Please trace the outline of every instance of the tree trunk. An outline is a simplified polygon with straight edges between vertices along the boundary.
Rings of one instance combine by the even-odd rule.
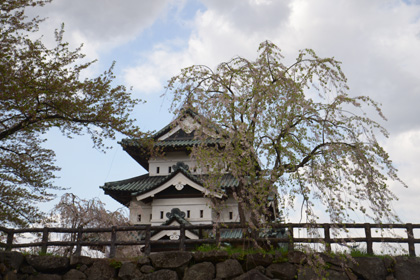
[[[244,202],[244,198],[242,194],[244,190],[243,187],[243,183],[242,185],[241,181],[236,189],[235,194],[237,198],[238,204],[238,212],[240,220],[240,224],[242,227],[246,227],[246,220]]]

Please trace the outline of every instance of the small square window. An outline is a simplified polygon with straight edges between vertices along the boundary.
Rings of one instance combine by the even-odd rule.
[[[233,212],[229,212],[229,219],[232,220],[233,220]]]
[[[190,218],[190,210],[187,210],[187,218]]]
[[[205,211],[201,210],[200,211],[200,218],[203,218],[203,212]]]
[[[139,214],[137,218],[138,222],[141,222],[141,215]]]
[[[160,167],[156,167],[156,173],[159,174],[160,172]]]
[[[164,212],[162,211],[160,211],[160,219],[163,219],[164,217]]]

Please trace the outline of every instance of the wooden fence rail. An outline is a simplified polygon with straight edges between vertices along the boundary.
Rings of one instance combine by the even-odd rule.
[[[74,255],[81,255],[82,246],[109,246],[109,257],[115,257],[117,246],[126,246],[139,245],[144,246],[144,254],[150,254],[152,245],[172,245],[179,246],[179,251],[186,251],[186,244],[219,244],[222,242],[237,243],[251,240],[251,237],[237,238],[221,238],[220,232],[224,230],[241,229],[245,232],[247,230],[236,224],[215,227],[214,225],[191,225],[169,226],[152,226],[148,225],[112,227],[108,228],[58,228],[52,227],[36,228],[16,229],[0,227],[0,233],[6,240],[5,244],[0,238],[0,248],[10,251],[15,248],[40,247],[41,253],[46,253],[49,246],[62,246],[66,247],[75,246]],[[367,254],[373,254],[373,243],[383,242],[388,243],[404,243],[408,244],[409,256],[416,256],[415,249],[415,244],[420,242],[420,238],[414,238],[414,229],[420,229],[420,224],[371,224],[367,223],[361,224],[333,224],[329,223],[319,224],[292,223],[288,224],[281,224],[271,225],[271,229],[284,229],[287,233],[281,238],[263,237],[255,238],[256,242],[273,244],[280,243],[288,244],[288,250],[293,252],[295,243],[323,243],[327,252],[331,252],[331,244],[337,243],[356,242],[366,242]],[[358,237],[332,238],[331,230],[335,229],[364,229],[365,237]],[[408,237],[372,237],[372,229],[405,229]],[[25,233],[33,233],[42,234],[41,241],[28,243],[20,243],[14,242],[17,234],[22,234]],[[152,240],[152,234],[162,230],[169,231],[179,231],[178,240]],[[294,229],[305,229],[309,231],[318,231],[318,229],[323,229],[323,237],[316,236],[300,238],[294,236]],[[82,236],[94,233],[110,233],[110,240],[102,241],[85,241]],[[74,234],[73,241],[50,241],[50,233],[65,233]],[[133,240],[118,240],[117,235],[118,232],[136,232],[139,239]],[[198,239],[187,239],[186,232],[193,230],[198,231]],[[208,237],[203,236],[204,231],[213,233]]]

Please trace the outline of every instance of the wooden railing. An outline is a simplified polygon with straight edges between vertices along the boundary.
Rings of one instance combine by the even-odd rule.
[[[0,227],[0,234],[6,237],[6,242],[0,242],[0,248],[4,248],[7,251],[17,248],[34,247],[40,247],[41,253],[46,253],[49,246],[75,246],[74,255],[80,255],[83,246],[109,246],[109,257],[114,257],[118,246],[123,246],[140,245],[144,246],[144,253],[148,255],[151,251],[152,245],[166,245],[170,244],[178,247],[180,251],[185,251],[188,244],[219,244],[222,242],[235,243],[253,240],[250,237],[238,239],[239,238],[221,238],[220,230],[237,229],[243,229],[240,225],[234,224],[221,227],[216,227],[212,225],[191,225],[169,226],[152,226],[148,225],[115,227],[107,228],[54,228],[50,227],[38,228],[15,229]],[[289,251],[293,251],[296,243],[319,243],[324,244],[327,252],[331,252],[331,244],[338,243],[344,244],[348,242],[366,243],[367,253],[373,255],[373,243],[383,242],[388,243],[404,243],[408,244],[408,251],[410,256],[416,256],[415,249],[415,244],[420,243],[420,239],[414,237],[414,229],[420,229],[420,224],[371,224],[367,223],[363,224],[313,224],[292,223],[288,224],[273,225],[272,229],[285,229],[287,233],[281,238],[263,237],[257,237],[253,239],[260,243],[270,242],[270,244],[283,243],[287,245]],[[364,229],[365,237],[355,237],[331,238],[331,229]],[[372,237],[372,229],[405,229],[408,237]],[[151,234],[162,230],[175,231],[179,231],[179,238],[176,240],[151,240]],[[32,233],[42,234],[41,241],[29,243],[21,243],[14,242],[17,234]],[[323,237],[294,237],[294,229],[303,229],[315,231],[323,230]],[[61,233],[74,234],[75,237],[73,241],[50,241],[50,233]],[[83,239],[83,235],[91,234],[110,233],[110,240],[102,241],[87,241]],[[117,240],[117,232],[136,232],[141,238],[134,240]],[[186,239],[186,231],[193,230],[198,232],[198,239]],[[204,237],[204,233],[213,232],[210,236]]]

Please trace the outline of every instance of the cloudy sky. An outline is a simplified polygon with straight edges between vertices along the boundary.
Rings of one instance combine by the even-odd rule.
[[[98,59],[97,63],[84,74],[88,76],[101,73],[116,60],[116,82],[132,88],[133,97],[146,100],[147,104],[138,106],[134,114],[140,127],[146,130],[158,130],[174,118],[168,113],[169,99],[161,97],[168,79],[179,72],[181,68],[195,64],[204,64],[214,68],[219,63],[238,55],[252,59],[256,57],[259,43],[269,39],[281,48],[286,61],[294,61],[299,49],[312,48],[321,56],[334,57],[343,63],[343,69],[347,76],[351,95],[368,95],[381,104],[388,121],[383,123],[391,134],[389,138],[381,140],[400,172],[401,178],[410,186],[407,190],[394,183],[391,187],[401,200],[393,204],[403,220],[409,222],[420,222],[420,215],[417,215],[420,196],[420,115],[420,78],[418,72],[420,61],[420,1],[378,0],[317,0],[173,0],[148,1],[144,0],[55,0],[46,7],[28,10],[29,14],[48,18],[41,27],[45,43],[51,43],[53,31],[64,22],[66,31],[65,38],[74,47],[84,43],[83,52],[87,54],[87,59]],[[54,131],[48,134],[48,146],[57,152],[57,165],[62,167],[58,183],[82,198],[100,197],[112,211],[121,205],[104,195],[99,188],[104,182],[124,179],[146,173],[143,169],[123,151],[116,142],[109,142],[114,148],[105,155],[93,149],[89,137],[79,137],[69,140]],[[51,207],[50,203],[42,207],[47,210]]]

